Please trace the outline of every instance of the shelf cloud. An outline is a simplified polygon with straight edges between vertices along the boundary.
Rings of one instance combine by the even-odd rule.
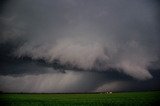
[[[112,0],[49,0],[46,1],[42,0],[16,0],[18,1],[9,0],[2,3],[3,7],[0,12],[0,46],[2,66],[3,71],[0,72],[1,76],[0,79],[8,81],[13,77],[15,82],[23,78],[19,76],[15,78],[12,75],[19,73],[23,76],[25,74],[27,78],[32,79],[32,76],[39,80],[43,75],[43,80],[47,78],[46,85],[52,80],[56,80],[58,76],[54,73],[56,67],[57,69],[65,72],[57,75],[61,77],[68,75],[65,70],[72,70],[76,75],[70,75],[71,80],[77,80],[73,78],[77,75],[81,75],[81,73],[109,73],[113,71],[126,77],[130,77],[136,80],[144,81],[154,79],[154,76],[150,70],[156,70],[157,74],[159,72],[160,54],[160,45],[159,41],[160,37],[160,21],[158,17],[160,17],[159,10],[159,2],[155,0],[151,1],[147,0],[124,0],[120,1]],[[53,67],[53,71],[41,71],[40,68],[44,68]],[[8,71],[12,70],[6,66],[11,65],[17,71]],[[109,84],[112,85],[123,83],[120,81],[114,81],[114,84]],[[95,84],[94,89],[98,88],[100,84]],[[104,77],[103,85],[107,81]],[[47,74],[52,72],[52,76]],[[17,61],[13,64],[12,60]],[[50,88],[44,88],[46,91]],[[10,76],[2,76],[5,74]],[[21,82],[25,81],[25,77]],[[40,62],[43,61],[43,66]],[[19,68],[23,65],[23,68]],[[55,88],[52,85],[51,88]],[[35,71],[36,69],[40,71]]]

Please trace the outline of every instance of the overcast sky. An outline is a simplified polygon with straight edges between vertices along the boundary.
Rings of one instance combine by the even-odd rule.
[[[160,2],[157,0],[0,0],[0,91],[9,92],[82,92],[113,91],[144,90],[160,90]]]

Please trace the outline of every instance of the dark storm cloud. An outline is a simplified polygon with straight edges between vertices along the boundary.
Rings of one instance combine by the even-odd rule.
[[[111,89],[120,87],[115,87],[124,83],[126,89],[130,87],[129,82],[135,83],[132,78],[140,80],[154,80],[157,75],[152,73],[159,73],[160,63],[160,45],[159,41],[160,37],[160,21],[158,17],[160,17],[159,10],[159,2],[155,0],[152,1],[148,0],[120,0],[74,0],[15,0],[17,1],[12,0],[2,3],[3,8],[1,8],[0,15],[0,50],[1,68],[0,72],[2,81],[1,84],[5,79],[6,83],[3,89],[8,89],[7,81],[11,83],[10,79],[14,79],[15,83],[20,79],[22,84],[27,80],[28,87],[32,86],[36,83],[44,82],[41,79],[46,79],[47,82],[52,80],[56,80],[48,88],[44,88],[44,91],[51,91],[50,89],[58,84],[60,79],[67,76],[76,80],[74,76],[80,75],[85,76],[84,81],[80,81],[84,78],[80,78],[77,83],[86,83],[86,89],[82,91],[96,90],[97,87],[100,87],[97,90],[107,86],[103,83],[110,83]],[[90,76],[90,73],[94,74],[98,79],[103,76],[99,83],[94,80],[89,80]],[[78,91],[79,86],[75,81],[71,88],[76,88],[73,90]],[[57,75],[61,77],[58,81],[53,78]],[[32,78],[38,80],[31,83]],[[18,77],[13,77],[9,75],[18,75]],[[43,87],[38,90],[43,92]],[[23,91],[35,91],[26,89]],[[105,73],[106,78],[101,74]],[[21,77],[21,75],[25,76],[28,78]],[[10,86],[16,87],[15,84]],[[52,75],[48,75],[48,73],[52,73]],[[158,78],[155,82],[159,82]],[[45,86],[49,83],[44,83]],[[146,86],[151,86],[151,83]],[[157,71],[152,72],[153,69]],[[69,79],[66,84],[70,82]],[[142,84],[138,83],[137,86]],[[71,71],[65,71],[67,70],[73,70]],[[34,88],[40,87],[38,86]],[[9,76],[2,76],[7,75]]]

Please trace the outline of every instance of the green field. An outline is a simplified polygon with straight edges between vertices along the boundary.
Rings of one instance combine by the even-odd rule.
[[[101,93],[93,94],[0,94],[0,106],[64,106],[62,105],[69,106],[103,106],[112,105],[131,106],[140,106],[153,105],[156,103],[160,103],[159,101],[160,99],[160,91],[153,91],[151,92],[131,92],[121,93],[103,94],[105,93],[99,94]],[[159,105],[157,104],[156,104],[157,106]]]

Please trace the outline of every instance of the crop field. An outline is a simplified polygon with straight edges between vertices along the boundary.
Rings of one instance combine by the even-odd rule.
[[[160,91],[153,91],[151,92],[133,92],[117,93],[107,94],[103,93],[83,94],[17,94],[0,94],[0,106],[105,106],[109,105],[114,106],[114,105],[123,106],[148,106],[153,105],[158,102],[157,106],[159,105],[160,106],[159,102],[160,98]]]

